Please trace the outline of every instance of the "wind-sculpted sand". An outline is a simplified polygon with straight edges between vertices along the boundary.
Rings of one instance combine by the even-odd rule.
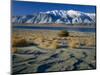
[[[28,73],[34,73],[39,72],[37,73],[43,72],[47,72],[62,71],[77,70],[94,69],[96,68],[96,60],[95,39],[95,33],[90,33],[74,32],[70,32],[68,37],[59,37],[58,34],[59,31],[55,31],[45,30],[47,31],[41,30],[14,30],[12,37],[12,67],[13,73],[17,74]]]

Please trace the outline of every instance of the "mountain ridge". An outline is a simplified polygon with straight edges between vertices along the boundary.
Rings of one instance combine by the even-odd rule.
[[[64,24],[95,24],[95,13],[87,13],[79,11],[73,10],[53,10],[51,11],[41,12],[37,14],[30,15],[20,16],[13,16],[12,19],[12,23],[17,24],[21,24],[25,23],[30,24],[42,24],[49,23]]]

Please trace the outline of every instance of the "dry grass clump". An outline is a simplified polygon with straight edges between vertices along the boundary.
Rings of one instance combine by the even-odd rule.
[[[58,36],[62,37],[66,37],[69,36],[69,32],[66,30],[61,30],[58,34]]]
[[[95,46],[95,38],[86,38],[85,41],[85,45],[88,47]]]
[[[95,37],[69,37],[67,38],[68,42],[67,40],[69,48],[79,48],[81,46],[79,45],[89,47],[95,46]]]
[[[71,38],[68,42],[67,40],[68,44],[68,47],[71,48],[79,48],[80,46],[80,40],[79,42],[78,38]]]
[[[35,36],[29,36],[25,38],[30,41],[33,41],[38,38]]]
[[[59,44],[55,41],[46,41],[44,42],[43,42],[38,45],[40,48],[49,49],[55,49],[59,48]]]
[[[89,47],[95,46],[95,37],[67,37],[67,40],[69,48],[79,48],[80,46]]]
[[[57,41],[53,41],[49,47],[51,49],[55,49],[59,48],[59,43],[58,45]]]
[[[27,46],[31,44],[25,39],[23,38],[17,38],[19,39],[13,38],[12,41],[12,46],[14,47],[18,47]]]
[[[38,46],[42,48],[49,48],[47,47],[51,44],[50,43],[49,41],[45,41],[38,44]]]
[[[34,41],[34,43],[39,44],[43,42],[44,42],[45,38],[43,37],[37,37]]]

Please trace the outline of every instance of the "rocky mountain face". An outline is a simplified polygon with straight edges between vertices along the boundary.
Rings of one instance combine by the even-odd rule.
[[[41,12],[37,14],[30,15],[20,16],[13,16],[12,19],[12,23],[17,24],[24,24],[22,23],[26,24],[24,23],[29,24],[40,24],[49,23],[64,24],[95,24],[95,13],[88,13],[72,10],[51,10],[53,11]]]

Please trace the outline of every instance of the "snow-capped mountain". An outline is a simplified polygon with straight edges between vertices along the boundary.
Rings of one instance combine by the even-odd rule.
[[[60,24],[58,23],[69,24],[82,24],[80,23],[85,24],[91,24],[95,23],[95,13],[88,13],[72,10],[51,10],[53,11],[41,12],[37,14],[30,15],[20,16],[13,16],[12,19],[12,23],[19,24],[19,23],[22,24],[23,23],[36,24],[51,23],[55,23]]]

